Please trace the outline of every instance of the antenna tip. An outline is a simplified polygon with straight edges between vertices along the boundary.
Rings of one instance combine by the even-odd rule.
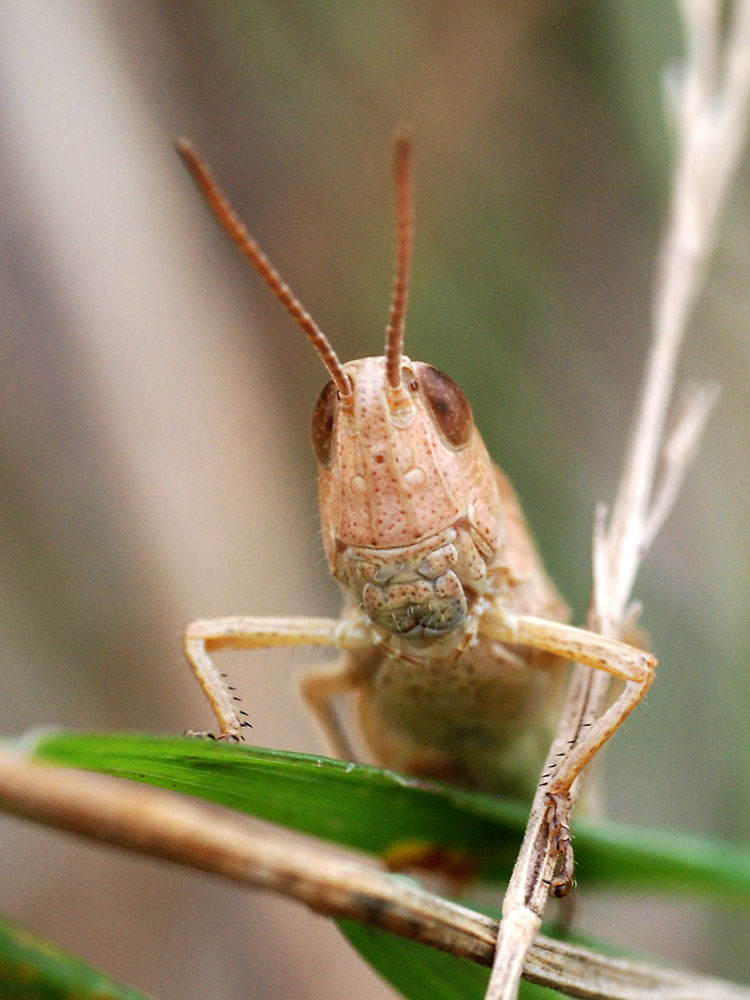
[[[397,167],[399,167],[409,160],[411,154],[413,141],[413,129],[409,126],[401,126],[394,132],[394,148]]]
[[[191,141],[184,137],[179,137],[174,141],[173,145],[176,152],[184,163],[194,162],[197,158],[197,152],[195,147]]]

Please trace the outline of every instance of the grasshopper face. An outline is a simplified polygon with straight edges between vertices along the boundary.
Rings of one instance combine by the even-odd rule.
[[[401,393],[395,406],[387,391],[384,357],[371,357],[347,363],[342,367],[351,385],[351,396],[341,399],[332,380],[325,386],[312,415],[312,438],[319,464],[319,498],[324,542],[331,572],[362,608],[373,623],[393,633],[421,639],[441,635],[461,625],[487,586],[487,569],[500,546],[501,506],[492,466],[463,392],[453,380],[428,364],[413,362],[401,355]]]

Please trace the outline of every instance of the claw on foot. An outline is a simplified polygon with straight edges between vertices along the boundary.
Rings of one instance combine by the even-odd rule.
[[[574,885],[574,856],[568,822],[569,810],[569,801],[566,795],[547,793],[547,817],[550,840],[558,854],[558,859],[553,876],[549,882],[551,894],[557,898],[564,897],[570,893]]]
[[[205,731],[199,731],[187,730],[182,734],[186,737],[223,742],[238,743],[243,741],[243,736],[239,734],[215,734]]]

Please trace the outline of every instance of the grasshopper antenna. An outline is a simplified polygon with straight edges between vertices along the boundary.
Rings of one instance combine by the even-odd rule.
[[[412,159],[412,139],[410,131],[398,131],[395,138],[394,163],[394,176],[397,210],[397,257],[393,296],[386,333],[385,366],[386,393],[390,412],[402,414],[412,410],[411,399],[402,384],[401,365],[405,322],[409,291],[414,238],[413,180]]]
[[[188,140],[180,139],[175,142],[175,148],[209,207],[221,225],[245,257],[256,270],[275,296],[293,317],[308,337],[331,376],[342,401],[351,400],[353,395],[351,382],[330,342],[284,281],[238,217],[208,167]]]

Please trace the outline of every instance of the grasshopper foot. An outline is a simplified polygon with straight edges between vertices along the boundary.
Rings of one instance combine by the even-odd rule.
[[[554,897],[559,898],[566,896],[571,892],[574,886],[574,857],[568,820],[570,804],[567,796],[548,792],[546,796],[548,807],[547,816],[550,839],[559,855],[554,874],[549,883],[551,892]]]
[[[221,742],[238,743],[244,741],[244,737],[239,734],[215,734],[205,731],[199,731],[187,730],[182,734],[187,737]]]

